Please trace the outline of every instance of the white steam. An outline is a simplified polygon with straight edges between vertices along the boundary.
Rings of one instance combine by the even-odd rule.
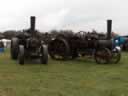
[[[56,12],[50,13],[44,16],[41,20],[42,24],[41,25],[45,27],[44,29],[48,29],[46,28],[50,29],[58,29],[63,25],[65,17],[68,15],[69,11],[68,9],[61,9],[61,10]]]

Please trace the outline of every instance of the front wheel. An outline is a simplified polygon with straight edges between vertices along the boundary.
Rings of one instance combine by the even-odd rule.
[[[116,48],[112,51],[112,54],[111,63],[116,64],[120,61],[121,57],[121,51]]]
[[[23,65],[24,63],[25,56],[24,53],[25,53],[24,50],[24,46],[22,45],[19,46],[19,50],[18,61],[20,65]]]
[[[112,56],[111,51],[107,48],[99,48],[101,49],[97,49],[94,54],[94,56],[96,63],[101,64],[106,64],[110,63],[111,58]]]
[[[10,49],[11,57],[12,59],[16,60],[18,56],[18,52],[19,46],[18,44],[19,42],[18,38],[12,38],[11,43],[11,51]]]
[[[41,53],[40,51],[41,55],[40,58],[41,64],[47,64],[48,62],[48,50],[46,45],[42,45],[41,48]]]

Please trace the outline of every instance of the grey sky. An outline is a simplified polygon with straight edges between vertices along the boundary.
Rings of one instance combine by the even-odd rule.
[[[126,10],[128,9],[128,5],[127,7],[128,1],[126,0],[1,0],[0,7],[0,31],[8,30],[13,29],[20,30],[25,28],[29,28],[29,18],[32,14],[33,15],[37,17],[37,28],[41,31],[47,31],[53,29],[72,29],[76,31],[79,30],[89,30],[96,29],[97,31],[101,31],[105,32],[106,30],[106,20],[108,19],[112,19],[113,21],[113,31],[116,31],[117,33],[124,34],[128,34],[128,14]]]

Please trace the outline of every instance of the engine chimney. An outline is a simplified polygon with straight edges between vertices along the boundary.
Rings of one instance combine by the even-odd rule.
[[[111,39],[112,26],[112,20],[107,20],[107,38],[108,40]]]
[[[31,26],[30,24],[30,29],[31,31],[35,31],[35,21],[36,17],[35,16],[31,16],[30,18],[30,22]]]

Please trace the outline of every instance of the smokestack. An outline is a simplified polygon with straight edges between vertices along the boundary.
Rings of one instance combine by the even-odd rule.
[[[107,20],[107,38],[108,40],[111,39],[112,26],[112,20]]]
[[[31,16],[30,18],[30,22],[31,26],[30,24],[30,29],[33,31],[35,31],[35,21],[36,17],[35,16]]]

